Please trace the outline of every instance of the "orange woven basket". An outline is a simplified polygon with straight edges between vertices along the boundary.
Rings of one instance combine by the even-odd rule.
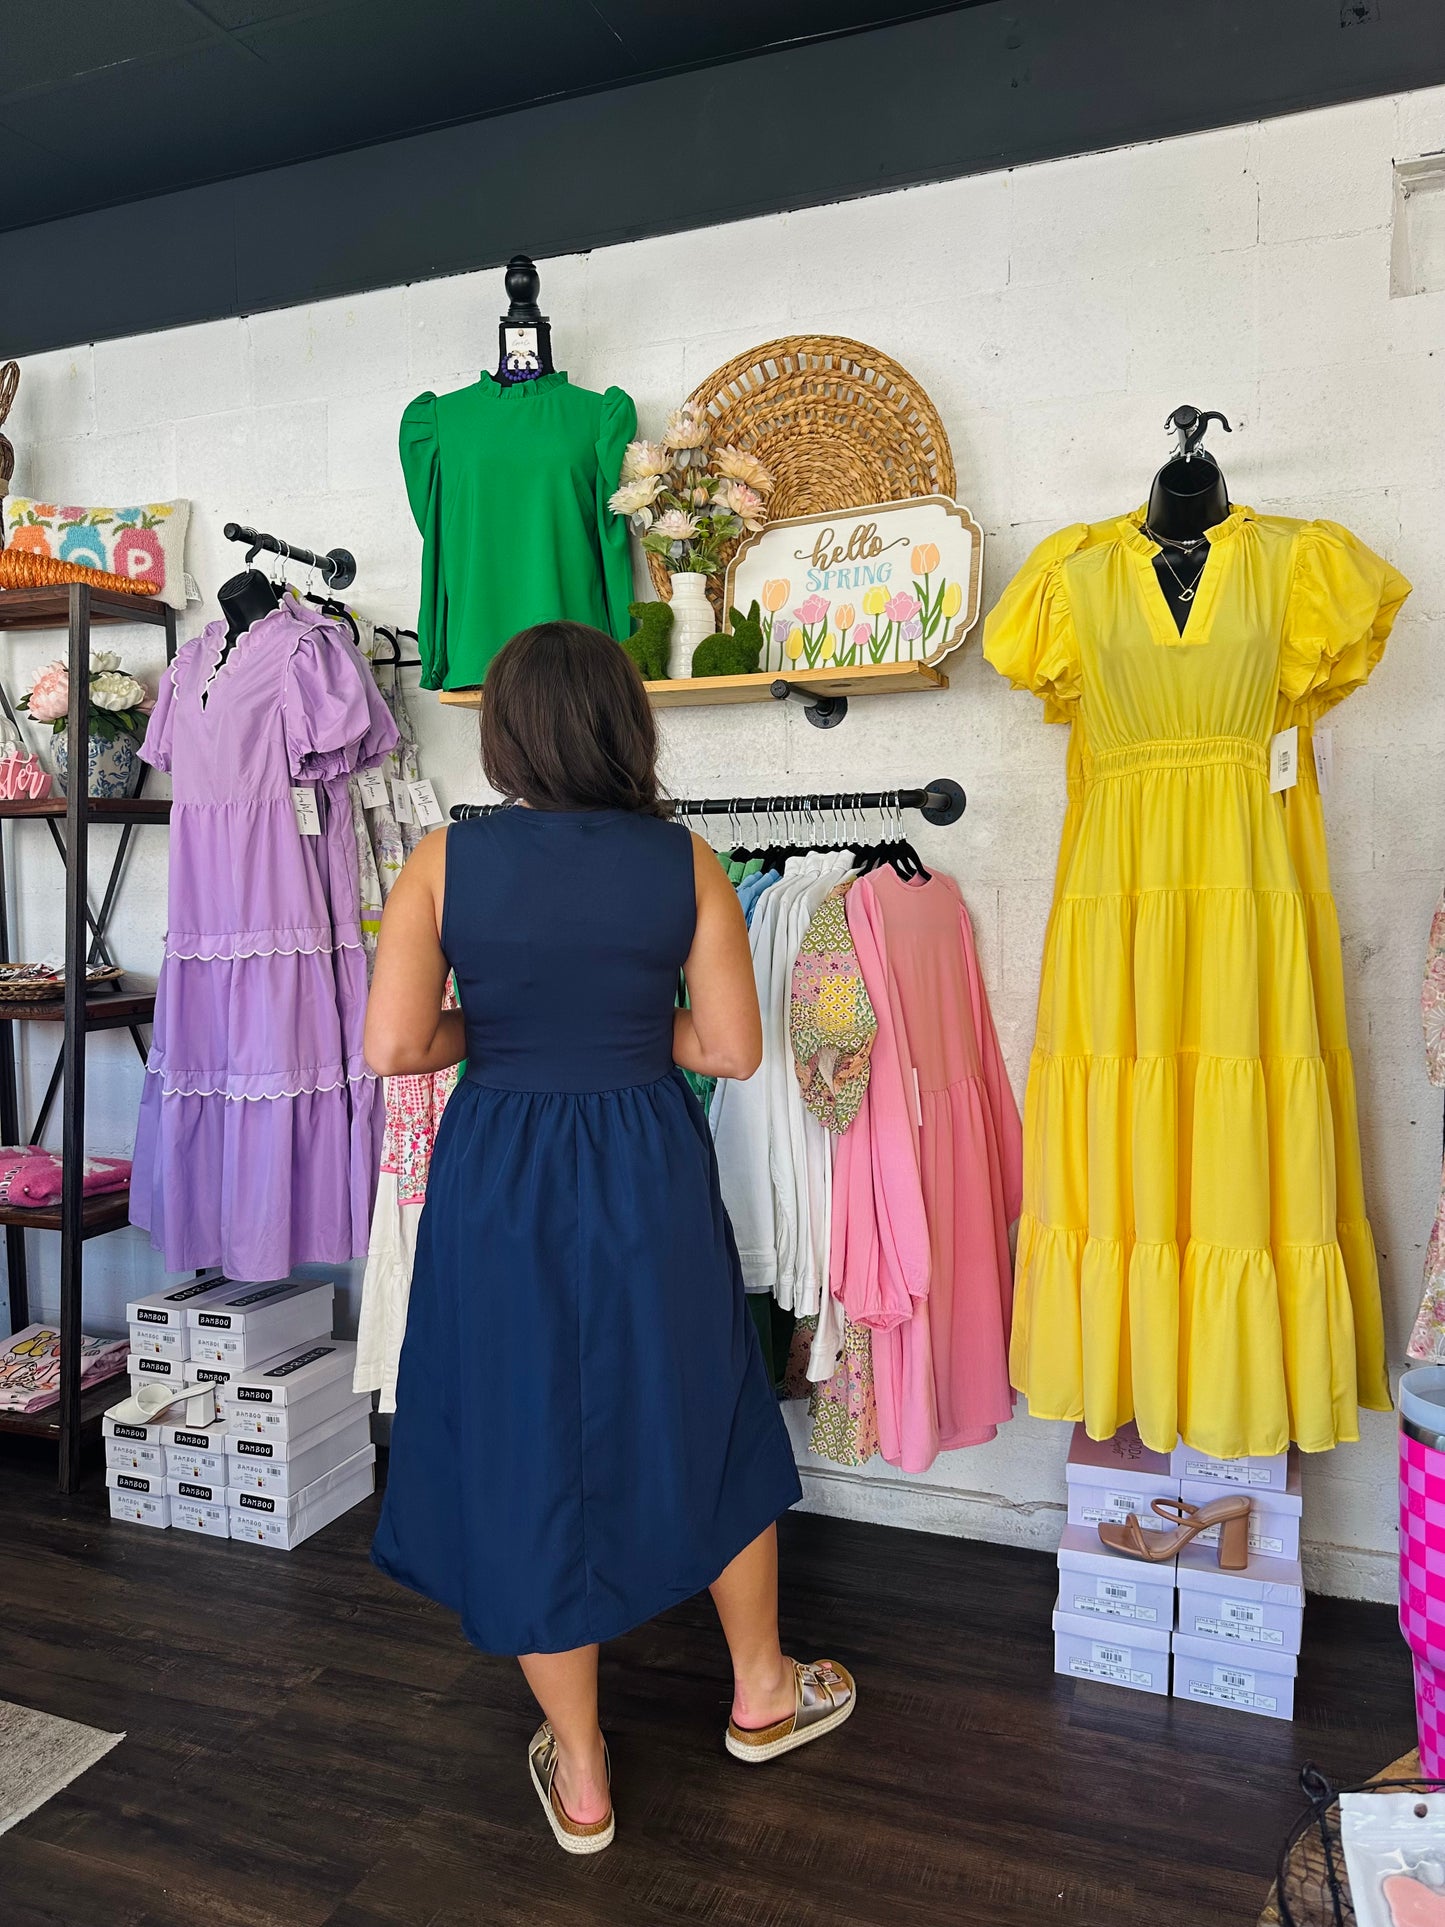
[[[30,588],[85,583],[108,592],[147,596],[155,594],[155,585],[21,549],[0,549],[0,588]]]

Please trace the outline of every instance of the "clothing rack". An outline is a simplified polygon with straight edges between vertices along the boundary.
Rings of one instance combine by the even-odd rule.
[[[672,800],[672,809],[677,815],[710,817],[779,814],[784,812],[917,809],[930,824],[948,827],[961,819],[968,803],[963,788],[951,778],[933,779],[927,786],[877,791]],[[459,821],[487,815],[509,806],[501,804],[458,804],[451,807],[451,819]]]
[[[252,563],[259,552],[264,550],[319,571],[328,588],[337,589],[349,586],[356,577],[356,561],[350,551],[338,547],[321,554],[307,548],[292,544],[279,537],[232,522],[224,525],[223,534],[227,540],[248,545],[247,564]]]

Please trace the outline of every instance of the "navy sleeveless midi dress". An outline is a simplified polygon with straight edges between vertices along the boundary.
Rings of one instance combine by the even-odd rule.
[[[438,1131],[419,1231],[385,1497],[371,1556],[385,1573],[457,1612],[469,1640],[500,1655],[567,1650],[620,1635],[710,1584],[734,1556],[802,1495],[789,1442],[760,1354],[705,1117],[671,1058],[675,989],[696,925],[692,838],[682,825],[624,811],[544,812],[515,808],[448,828],[442,939],[464,1010],[468,1064]]]

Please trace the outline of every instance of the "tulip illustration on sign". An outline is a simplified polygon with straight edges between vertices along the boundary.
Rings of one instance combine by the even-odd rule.
[[[763,584],[760,597],[764,609],[771,614],[776,614],[786,601],[791,591],[791,583],[788,579],[771,578]]]
[[[794,631],[794,636],[802,635],[800,655],[807,667],[816,667],[819,661],[823,640],[828,627],[831,599],[815,593],[807,598],[792,611],[801,628]],[[793,655],[790,638],[789,653],[795,663],[799,658]]]

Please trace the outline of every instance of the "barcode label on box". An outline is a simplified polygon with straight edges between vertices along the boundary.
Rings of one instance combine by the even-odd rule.
[[[1156,1623],[1158,1618],[1157,1609],[1132,1602],[1097,1595],[1075,1594],[1072,1609],[1077,1613],[1099,1617],[1108,1617],[1140,1623]]]
[[[1257,1624],[1245,1623],[1221,1617],[1195,1617],[1193,1630],[1196,1635],[1228,1639],[1239,1642],[1283,1646],[1283,1632]]]
[[[1134,1583],[1108,1578],[1101,1578],[1096,1583],[1096,1597],[1131,1604],[1135,1602],[1137,1595],[1137,1589]]]
[[[1088,1660],[1076,1658],[1070,1660],[1070,1671],[1080,1675],[1121,1683],[1144,1685],[1149,1683],[1150,1674],[1133,1666],[1131,1649],[1120,1645],[1093,1643],[1090,1649],[1091,1656]]]
[[[1272,1475],[1267,1469],[1228,1461],[1203,1459],[1186,1461],[1185,1476],[1192,1479],[1206,1479],[1226,1483],[1268,1486]]]
[[[1191,1697],[1226,1704],[1242,1706],[1269,1713],[1277,1712],[1278,1696],[1257,1691],[1255,1672],[1222,1666],[1214,1666],[1209,1680],[1191,1680],[1188,1691]]]

